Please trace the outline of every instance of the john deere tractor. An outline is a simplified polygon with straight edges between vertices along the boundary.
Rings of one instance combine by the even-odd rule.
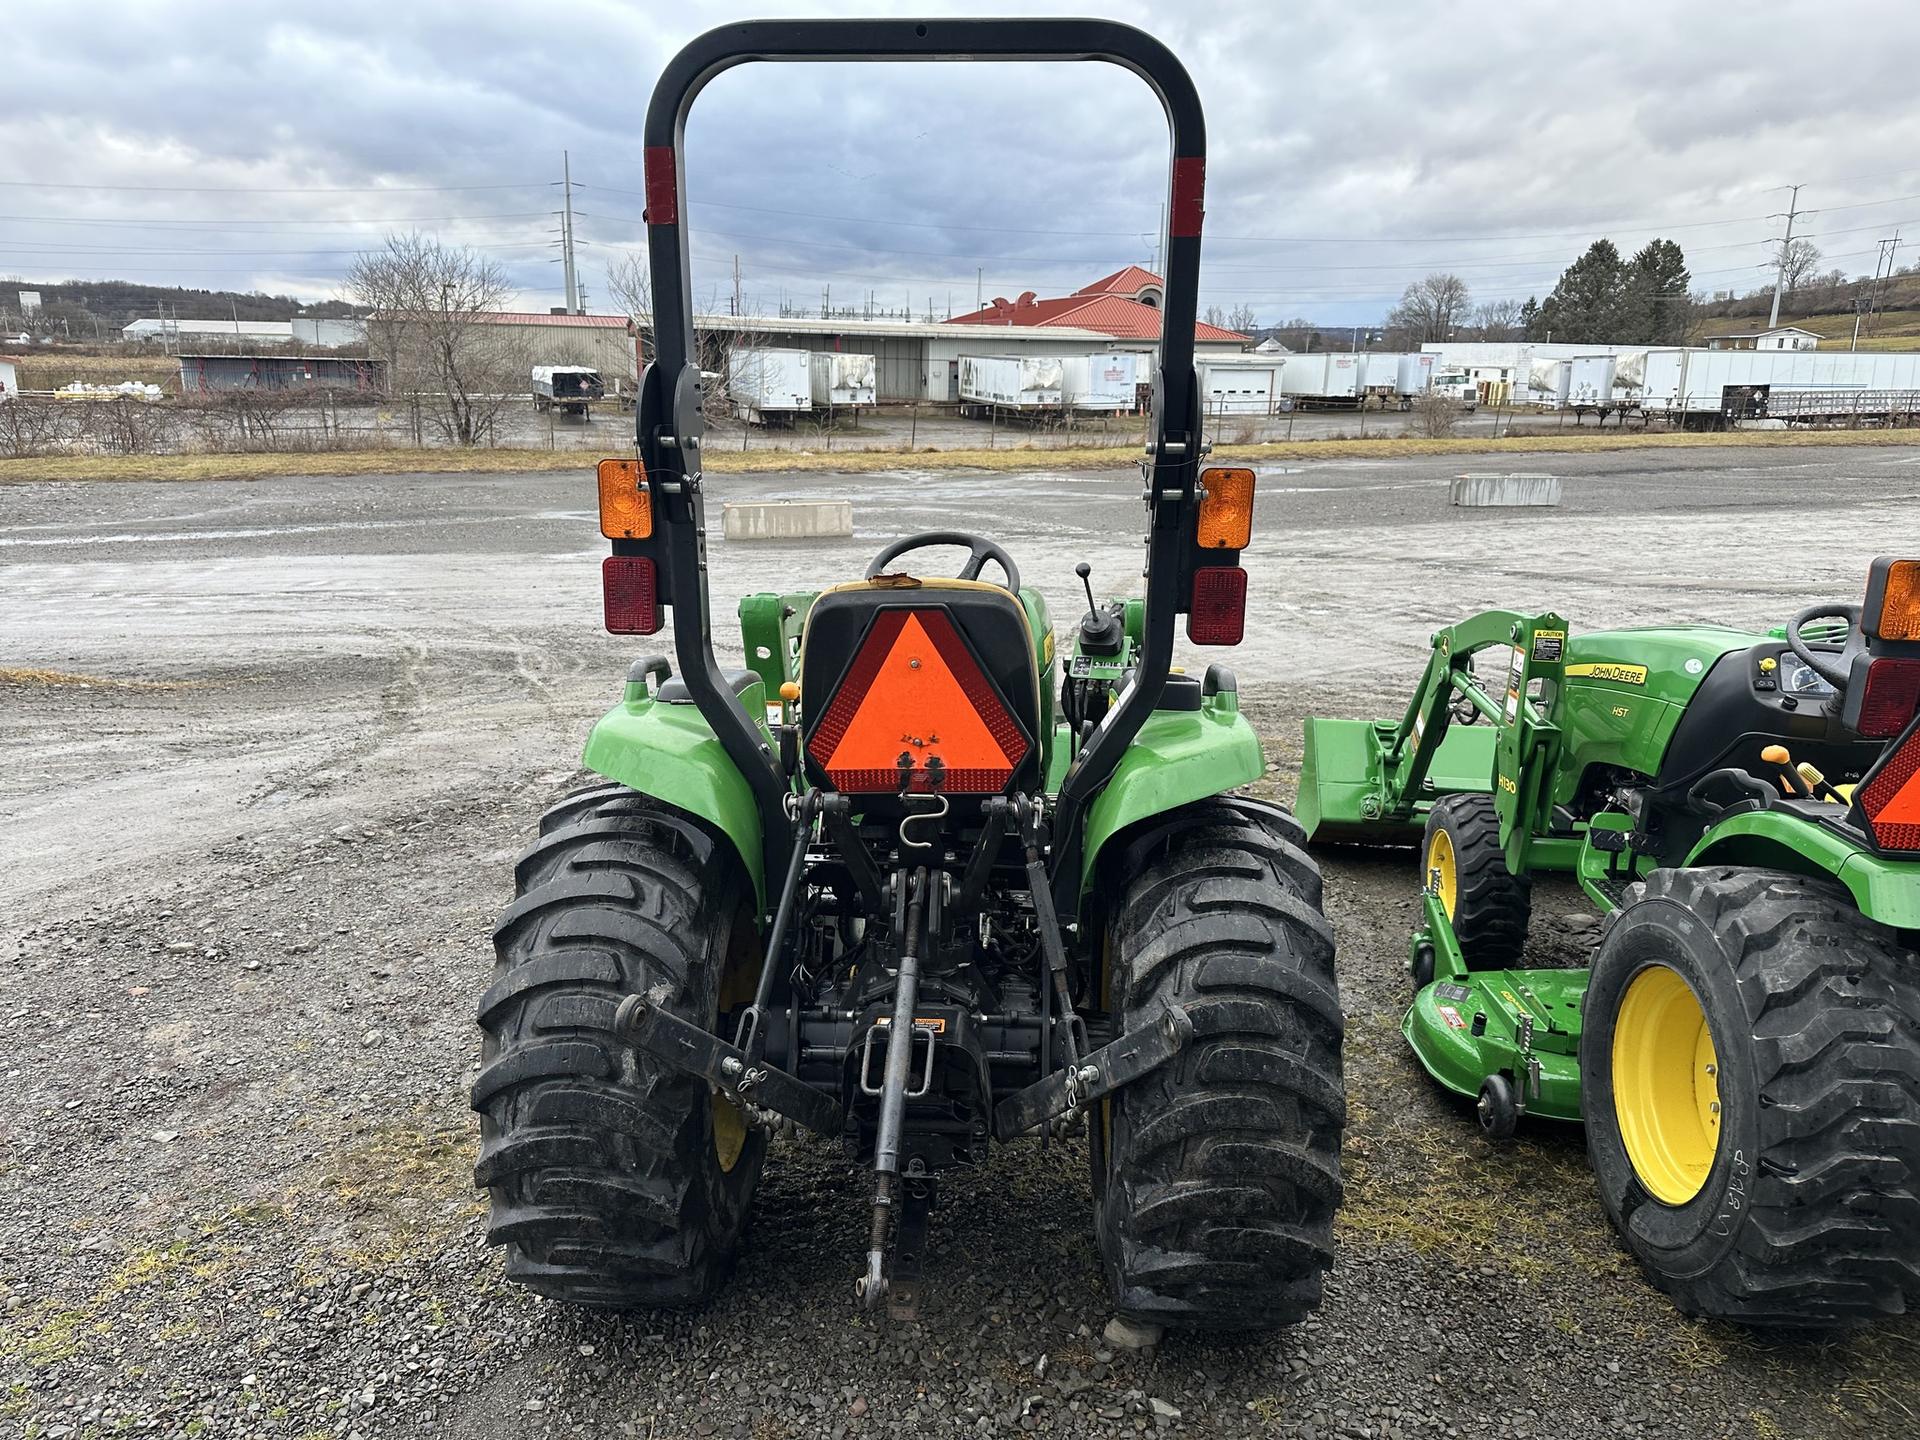
[[[1582,1121],[1606,1213],[1651,1278],[1691,1313],[1794,1326],[1841,1324],[1903,1311],[1920,1300],[1920,560],[1877,559],[1862,604],[1817,604],[1766,636],[1701,625],[1577,633],[1557,614],[1486,613],[1437,632],[1421,684],[1399,721],[1308,721],[1299,811],[1313,841],[1417,844],[1424,913],[1409,954],[1416,993],[1402,1028],[1421,1064],[1445,1087],[1474,1098],[1486,1134],[1504,1139],[1524,1115]],[[1541,871],[1569,872],[1605,918],[1590,970],[1527,967],[1532,880]]]
[[[647,217],[658,349],[639,390],[638,457],[599,466],[605,624],[614,635],[655,635],[672,615],[673,653],[641,655],[583,753],[598,782],[547,812],[496,934],[498,972],[479,1006],[485,1061],[472,1091],[484,1138],[477,1170],[511,1277],[547,1295],[599,1306],[671,1306],[712,1296],[739,1247],[773,1132],[785,1126],[827,1137],[870,1172],[871,1223],[855,1285],[864,1304],[911,1316],[920,1302],[929,1217],[940,1176],[986,1167],[994,1147],[1087,1126],[1099,1247],[1120,1313],[1145,1326],[1242,1327],[1292,1322],[1319,1302],[1340,1185],[1342,1020],[1319,876],[1288,813],[1232,794],[1264,770],[1228,668],[1178,674],[1171,665],[1178,616],[1191,643],[1231,646],[1242,636],[1254,475],[1205,468],[1192,353],[1204,178],[1202,109],[1183,67],[1146,34],[1110,22],[932,20],[731,24],[694,41],[664,71],[645,118]],[[948,531],[888,544],[859,575],[818,593],[751,594],[739,602],[744,669],[716,660],[707,587],[701,374],[694,360],[681,137],[690,102],[713,75],[744,60],[1111,60],[1150,82],[1172,125],[1164,329],[1144,475],[1145,594],[1089,606],[1064,643],[1012,554],[990,538]],[[929,567],[925,549],[964,549],[957,576]]]

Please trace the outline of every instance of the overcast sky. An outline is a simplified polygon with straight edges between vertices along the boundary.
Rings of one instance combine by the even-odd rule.
[[[1251,303],[1263,324],[1302,315],[1332,325],[1378,319],[1408,281],[1437,268],[1458,272],[1477,300],[1545,293],[1567,261],[1602,233],[1629,250],[1660,234],[1682,243],[1699,290],[1758,285],[1789,182],[1804,182],[1802,229],[1847,273],[1872,272],[1878,239],[1902,227],[1920,244],[1920,8],[1904,3],[1689,5],[1139,2],[1101,7],[1156,32],[1183,58],[1203,95],[1210,134],[1203,304]],[[561,301],[553,240],[562,150],[572,153],[580,264],[591,308],[603,308],[607,262],[642,240],[639,128],[648,93],[666,56],[708,25],[753,14],[979,13],[980,7],[694,3],[475,4],[473,0],[332,0],[297,14],[261,3],[10,0],[0,88],[0,274],[47,280],[98,276],[333,298],[355,251],[407,227],[480,248],[508,270],[531,309]],[[687,132],[698,296],[725,303],[736,253],[750,310],[864,301],[943,316],[983,296],[1062,293],[1126,263],[1151,261],[1165,183],[1166,130],[1156,102],[1135,77],[1107,66],[761,66],[723,74],[698,101]]]

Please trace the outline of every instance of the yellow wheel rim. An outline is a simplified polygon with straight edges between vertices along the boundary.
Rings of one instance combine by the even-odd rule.
[[[723,1172],[731,1172],[738,1162],[746,1146],[747,1128],[742,1114],[732,1101],[718,1092],[710,1092],[710,1110],[713,1145],[717,1160]]]
[[[1450,919],[1455,913],[1458,886],[1455,851],[1451,836],[1445,829],[1436,828],[1428,841],[1424,867],[1427,890],[1438,898],[1445,913]]]
[[[1721,1121],[1716,1054],[1711,1030],[1697,995],[1679,973],[1660,964],[1643,969],[1629,984],[1617,1014],[1612,1049],[1614,1107],[1625,1149],[1639,1182],[1653,1198],[1672,1207],[1688,1203],[1703,1189],[1717,1153]]]

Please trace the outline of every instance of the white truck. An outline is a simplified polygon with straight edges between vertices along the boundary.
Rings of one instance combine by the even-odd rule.
[[[536,412],[545,413],[556,409],[566,414],[589,417],[591,404],[605,397],[605,384],[598,371],[590,367],[578,366],[536,366],[531,368],[531,382]]]
[[[1207,415],[1273,415],[1281,406],[1281,373],[1288,360],[1259,361],[1248,360],[1211,360],[1200,362],[1199,373],[1203,409]]]
[[[1060,410],[1063,398],[1064,366],[1057,356],[959,355],[958,389],[963,414],[983,408],[1040,414]]]
[[[1431,377],[1430,391],[1457,405],[1470,414],[1476,410],[1479,402],[1479,387],[1472,375],[1464,368],[1436,368]]]
[[[1081,412],[1114,413],[1134,410],[1138,402],[1138,387],[1142,374],[1139,353],[1115,351],[1061,357],[1063,402],[1068,409]]]
[[[875,355],[845,352],[812,352],[810,359],[810,396],[815,407],[852,408],[870,407],[876,403],[877,362]]]
[[[727,377],[727,394],[736,415],[749,423],[763,424],[775,419],[789,419],[812,410],[812,388],[810,351],[768,347],[740,347],[730,353]]]

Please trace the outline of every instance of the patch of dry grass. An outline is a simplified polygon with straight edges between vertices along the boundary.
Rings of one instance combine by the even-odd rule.
[[[583,451],[409,449],[273,454],[205,454],[137,456],[61,456],[32,459],[0,459],[0,483],[251,480],[293,476],[590,471],[596,456]],[[1589,453],[1647,449],[1920,446],[1920,429],[1843,431],[1621,432],[1442,438],[1388,437],[1219,446],[1213,453],[1214,461],[1243,463],[1514,454]],[[1011,447],[930,451],[857,451],[823,454],[717,452],[707,458],[710,473],[873,472],[902,470],[1055,470],[1123,468],[1139,459],[1137,446],[1106,448]]]
[[[56,390],[77,380],[92,384],[117,384],[124,381],[134,381],[166,387],[177,384],[180,362],[172,357],[144,355],[139,353],[94,355],[38,351],[21,354],[17,362],[18,383],[23,390]]]
[[[122,679],[58,671],[34,667],[0,667],[0,686],[43,688],[89,688],[146,691],[172,691],[204,687],[210,681],[155,681]]]

